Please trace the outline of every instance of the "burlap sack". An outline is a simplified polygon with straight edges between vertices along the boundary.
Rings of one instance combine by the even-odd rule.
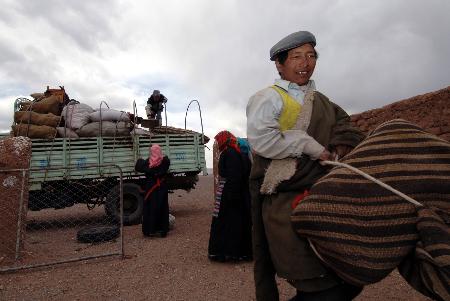
[[[14,114],[14,120],[16,123],[27,124],[42,125],[46,125],[52,127],[56,127],[59,125],[61,117],[55,115],[51,113],[46,114],[42,114],[30,111],[16,111]]]
[[[45,99],[45,94],[43,93],[33,93],[29,95],[34,99],[32,100],[38,101],[43,99],[44,97]]]
[[[52,139],[56,137],[56,132],[57,134],[56,128],[43,125],[24,124],[21,124],[17,125],[13,125],[12,127],[14,134],[14,136],[22,136],[31,138]]]
[[[46,97],[39,101],[29,102],[23,102],[22,101],[20,110],[23,111],[31,111],[44,114],[51,113],[59,116],[61,111],[60,102],[59,98],[58,97],[53,95],[53,96]]]

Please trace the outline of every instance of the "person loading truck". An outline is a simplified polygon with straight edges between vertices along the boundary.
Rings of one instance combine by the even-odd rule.
[[[145,107],[147,116],[150,119],[154,119],[158,120],[160,126],[162,124],[161,113],[164,109],[164,105],[163,104],[167,102],[167,98],[162,94],[161,94],[159,90],[154,90],[152,94],[148,99],[147,102],[147,106]]]

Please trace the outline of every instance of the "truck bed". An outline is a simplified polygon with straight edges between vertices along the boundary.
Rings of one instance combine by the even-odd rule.
[[[53,140],[37,139],[32,139],[32,155],[30,167],[30,190],[39,190],[43,182],[51,181],[85,179],[102,177],[103,173],[109,174],[118,172],[118,168],[111,168],[112,164],[120,167],[124,177],[138,177],[143,175],[134,171],[134,164],[138,158],[147,158],[149,154],[149,145],[158,144],[162,147],[164,154],[168,156],[171,161],[169,172],[175,175],[186,173],[206,173],[205,152],[201,134],[195,133],[188,134],[159,134],[151,137],[147,136],[109,137],[98,137],[74,139],[62,138],[57,138]],[[97,169],[82,167],[100,165]],[[67,169],[63,168],[68,166],[77,168]],[[54,167],[62,167],[55,170]]]

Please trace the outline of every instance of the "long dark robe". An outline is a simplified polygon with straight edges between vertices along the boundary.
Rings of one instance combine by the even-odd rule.
[[[160,165],[150,168],[149,165],[149,160],[139,159],[136,163],[135,169],[140,172],[144,172],[146,177],[146,182],[144,188],[144,203],[143,210],[142,231],[145,236],[152,236],[158,234],[161,236],[165,236],[169,229],[169,216],[168,193],[168,189],[165,178],[170,165],[170,160],[165,155]],[[157,184],[159,181],[159,187]]]
[[[251,242],[251,217],[249,199],[246,191],[247,188],[244,180],[246,176],[243,160],[240,153],[231,148],[227,148],[221,153],[218,166],[220,177],[225,179],[225,183],[223,188],[218,215],[212,218],[208,251],[208,253],[211,259],[226,260],[250,259],[252,255]]]
[[[242,247],[245,254],[249,254],[248,259],[253,259],[252,242],[252,227],[251,214],[252,216],[251,209],[251,198],[249,186],[249,180],[252,164],[248,153],[243,152],[241,155],[243,163],[243,188],[244,202],[245,208],[243,226],[244,232],[243,243]]]

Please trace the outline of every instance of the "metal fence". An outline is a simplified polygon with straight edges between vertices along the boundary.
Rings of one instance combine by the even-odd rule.
[[[0,170],[0,272],[5,272],[98,258],[109,256],[123,256],[123,224],[122,220],[123,206],[123,200],[122,189],[123,185],[121,168],[114,165],[84,165],[65,168],[46,168],[45,174],[50,173],[61,174],[60,180],[45,181],[44,177],[37,185],[35,174],[42,174],[42,169],[30,169]]]

